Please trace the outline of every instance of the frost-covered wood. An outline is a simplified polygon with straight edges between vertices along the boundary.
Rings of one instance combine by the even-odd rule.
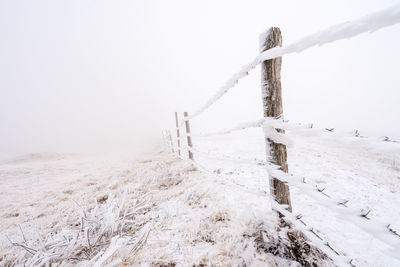
[[[264,117],[282,118],[283,113],[282,94],[280,75],[282,59],[283,58],[280,57],[264,61],[261,65],[262,69],[262,77],[261,82]],[[288,172],[286,145],[274,142],[274,141],[266,136],[267,155],[274,164],[280,166],[281,170],[285,172]],[[289,188],[287,184],[272,176],[270,181],[271,187],[271,191],[274,195],[278,203],[288,205],[291,212],[291,204]],[[282,38],[280,29],[276,27],[271,27],[266,33],[261,36],[260,43],[260,53],[277,46],[282,46]],[[281,129],[277,129],[278,132],[283,133],[285,132]]]
[[[189,148],[192,148],[192,142],[190,132],[190,127],[189,120],[185,119],[188,117],[188,113],[186,112],[184,112],[185,123],[186,129],[187,140],[187,144]],[[193,154],[193,152],[189,149],[188,148],[189,159],[193,160],[194,159]]]
[[[179,157],[181,155],[180,140],[180,134],[179,125],[178,118],[178,114],[179,113],[175,112],[176,129],[177,139],[177,145],[178,147],[177,148]]]
[[[171,147],[171,151],[173,155],[175,153],[174,148],[173,142],[172,139],[171,131],[168,131],[168,136]]]

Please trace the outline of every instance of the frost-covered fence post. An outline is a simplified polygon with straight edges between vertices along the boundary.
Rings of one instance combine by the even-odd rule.
[[[190,127],[189,120],[187,120],[188,114],[187,112],[184,112],[185,124],[186,128],[187,142],[189,148],[188,149],[189,159],[193,160],[194,159],[192,151],[190,150],[192,147],[192,142],[190,132]]]
[[[175,151],[174,153],[174,147],[171,133],[169,130],[168,133],[169,141],[171,146],[170,149],[171,147],[171,151],[174,155]]]
[[[281,81],[281,68],[282,58],[280,57],[273,59],[264,61],[261,65],[262,71],[261,88],[262,86],[262,98],[264,114],[264,117],[282,117],[283,113]],[[286,145],[277,143],[266,137],[266,142],[268,157],[271,157],[272,163],[278,165],[283,172],[288,172]],[[289,187],[286,183],[274,177],[270,177],[270,183],[271,191],[274,195],[278,203],[288,205],[290,211],[292,211]],[[282,38],[280,29],[277,27],[273,27],[260,37],[260,53],[277,46],[282,46]],[[277,129],[278,132],[283,133],[285,132],[281,129]]]
[[[180,140],[180,133],[178,119],[178,114],[179,113],[175,112],[176,129],[177,139],[177,148],[179,157],[181,155]]]

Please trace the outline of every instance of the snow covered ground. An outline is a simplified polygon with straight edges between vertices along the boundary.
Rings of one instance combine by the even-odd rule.
[[[214,137],[194,138],[195,150],[195,164],[165,152],[154,151],[138,156],[124,154],[102,156],[56,153],[39,153],[0,163],[0,217],[1,223],[0,248],[0,264],[6,266],[13,263],[39,265],[46,262],[56,262],[68,265],[97,266],[130,265],[182,266],[208,264],[216,265],[293,266],[314,262],[319,266],[332,266],[321,251],[307,245],[295,230],[285,225],[271,209],[263,132],[257,128]],[[328,137],[320,138],[289,134],[294,144],[288,151],[289,169],[294,176],[305,177],[306,185],[312,188],[316,186],[332,198],[349,199],[348,207],[360,209],[371,209],[368,217],[389,223],[395,229],[400,229],[400,172],[399,151],[378,152],[367,147],[350,145]],[[325,246],[321,248],[341,266],[350,259],[355,266],[399,266],[400,262],[389,246],[373,237],[363,228],[332,210],[322,201],[318,202],[304,191],[291,187],[293,214],[303,214],[302,221],[342,256],[337,256]]]
[[[385,231],[385,225],[391,223],[390,227],[399,233],[400,227],[400,147],[398,143],[387,143],[385,147],[374,148],[375,144],[363,139],[352,141],[329,134],[316,136],[308,136],[301,132],[297,133],[288,131],[287,135],[294,144],[288,149],[289,172],[296,177],[305,178],[306,185],[299,188],[292,186],[291,191],[293,213],[303,215],[302,220],[307,223],[308,227],[313,227],[315,231],[339,253],[353,259],[352,263],[358,266],[400,266],[400,237],[393,235],[396,248],[388,246],[360,228],[367,228],[361,222],[361,227],[349,215],[350,220],[335,210],[331,210],[329,204],[324,203],[324,198],[349,200],[346,205],[355,210],[370,212],[368,216],[372,224],[376,220],[386,224],[377,226],[380,230]],[[195,149],[199,152],[195,156],[198,163],[206,169],[217,174],[222,178],[229,180],[253,190],[268,191],[268,172],[265,167],[265,153],[262,129],[256,128],[219,136],[194,139]],[[309,190],[317,191],[318,187],[325,195],[320,194],[321,198],[316,199],[308,194]],[[307,190],[301,190],[308,186]],[[354,219],[358,219],[355,213]],[[370,233],[375,234],[374,229]]]
[[[308,261],[328,266],[330,262],[321,252],[307,245],[297,231],[280,224],[278,217],[271,209],[269,198],[262,194],[248,190],[197,170],[189,160],[182,160],[166,152],[141,155],[141,161],[126,155],[119,157],[104,156],[100,157],[59,153],[33,154],[0,164],[1,190],[1,249],[0,263],[5,266],[16,264],[39,266],[48,262],[85,266],[146,265],[180,264],[184,266],[205,264],[226,265],[296,266],[294,259],[304,263]],[[294,247],[299,251],[296,256],[291,255],[289,247]],[[296,237],[289,241],[286,234]]]

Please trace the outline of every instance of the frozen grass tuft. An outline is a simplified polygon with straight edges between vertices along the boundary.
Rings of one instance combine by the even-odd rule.
[[[74,219],[68,219],[49,230],[44,239],[38,234],[36,239],[25,239],[22,229],[21,232],[22,242],[18,242],[10,241],[13,246],[21,248],[20,252],[18,253],[14,264],[22,263],[26,266],[40,266],[57,263],[62,265],[74,263],[86,266],[100,266],[113,256],[121,247],[130,248],[131,254],[139,250],[144,243],[150,230],[144,217],[139,216],[148,208],[148,200],[145,195],[142,199],[133,199],[128,196],[128,189],[117,196],[112,194],[106,195],[101,197],[90,207],[81,206],[76,202],[77,207]]]

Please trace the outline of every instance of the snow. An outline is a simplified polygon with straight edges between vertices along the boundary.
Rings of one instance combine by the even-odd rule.
[[[137,158],[130,155],[102,156],[57,153],[35,154],[4,162],[0,166],[1,191],[0,196],[1,213],[0,260],[1,265],[12,264],[34,266],[42,264],[57,263],[61,265],[98,266],[144,265],[173,263],[182,266],[195,264],[269,266],[299,266],[288,254],[287,248],[291,245],[286,236],[291,230],[279,226],[278,216],[271,209],[270,197],[263,192],[249,190],[234,183],[196,169],[190,160],[182,160],[168,153],[155,151]],[[309,255],[310,259],[322,266],[331,266],[331,261]],[[10,241],[31,248],[31,254],[21,247],[11,245]],[[274,254],[263,251],[270,246],[279,248]]]
[[[278,227],[278,219],[272,208],[285,215],[285,219],[305,234],[311,244],[330,257],[337,266],[348,266],[350,261],[355,266],[396,266],[400,264],[399,254],[400,238],[388,230],[400,231],[400,151],[398,143],[380,141],[386,149],[375,149],[368,138],[361,138],[274,120],[264,120],[242,125],[243,130],[214,135],[193,135],[195,163],[167,153],[154,151],[140,156],[124,155],[92,155],[53,153],[34,154],[2,162],[0,166],[1,189],[0,194],[2,236],[0,238],[1,263],[36,264],[50,262],[88,266],[119,266],[125,264],[175,263],[182,266],[205,263],[230,265],[297,266],[284,250],[288,229]],[[254,124],[262,124],[287,126],[284,140],[291,140],[293,145],[288,148],[289,175],[280,172],[267,163],[263,127],[253,128]],[[289,182],[292,200],[293,214],[288,212],[270,198],[269,180],[271,174]],[[262,249],[266,244],[280,242],[277,256],[272,254]],[[318,256],[318,265],[331,266],[330,262]],[[28,253],[23,247],[11,246],[10,241],[30,248]],[[96,246],[97,237],[105,234],[106,238]],[[359,215],[368,213],[369,220]],[[362,141],[348,142],[348,138]],[[182,148],[183,158],[188,153]],[[303,134],[309,131],[319,134]],[[348,208],[337,204],[343,202]]]
[[[336,263],[351,260],[357,266],[399,266],[400,237],[389,231],[388,224],[398,233],[400,228],[400,168],[400,149],[398,143],[384,142],[385,149],[373,149],[372,143],[366,138],[350,137],[358,142],[350,142],[339,133],[304,135],[303,132],[287,130],[286,135],[295,144],[288,149],[289,176],[268,166],[265,160],[266,156],[263,131],[258,128],[249,128],[243,131],[209,137],[194,137],[194,156],[199,165],[211,172],[218,173],[219,177],[244,187],[253,192],[268,192],[268,178],[271,172],[277,177],[288,181],[290,186],[294,215],[301,214],[308,227],[295,222],[297,228],[307,231],[312,227],[325,241],[314,243],[318,247],[327,243],[344,256],[339,259],[334,258]],[[348,199],[347,208],[337,203]],[[367,219],[360,216],[366,214],[370,210]],[[297,219],[288,217],[292,221]]]
[[[232,75],[222,87],[203,105],[189,116],[185,118],[179,123],[179,127],[183,126],[184,122],[193,118],[199,115],[211,106],[237,84],[239,80],[245,77],[261,63],[267,60],[293,53],[299,53],[307,49],[317,46],[321,46],[339,40],[351,38],[363,33],[371,33],[380,29],[396,24],[400,22],[400,4],[398,3],[387,8],[359,18],[352,21],[341,23],[310,35],[306,36],[295,42],[286,46],[269,49],[260,54],[248,64],[242,67],[240,71]],[[264,37],[269,33],[269,29],[260,35],[260,39]]]

